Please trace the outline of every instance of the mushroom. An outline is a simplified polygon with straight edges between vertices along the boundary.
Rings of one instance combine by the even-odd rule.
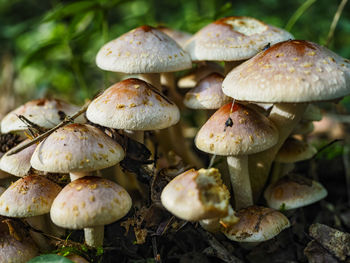
[[[269,185],[264,192],[264,196],[266,200],[269,207],[279,210],[289,210],[298,208],[303,207],[321,200],[327,196],[327,190],[319,183],[315,181],[299,175],[291,174],[281,178],[281,179],[274,183]]]
[[[26,218],[26,221],[34,228],[42,231],[46,230],[45,220],[44,215],[50,211],[51,205],[54,199],[61,190],[61,187],[47,179],[38,175],[32,174],[18,180],[9,187],[0,197],[0,214],[5,216],[12,217]],[[37,243],[41,249],[46,250],[50,248],[47,243],[47,241],[41,234],[31,231],[31,236]]]
[[[33,154],[31,160],[31,164],[36,170],[55,173],[70,173],[71,180],[85,176],[87,172],[95,171],[112,166],[121,161],[124,157],[124,152],[121,146],[99,129],[90,125],[84,124],[69,124],[57,130],[45,139],[38,145]]]
[[[78,179],[66,185],[53,202],[50,213],[52,221],[59,226],[70,229],[84,229],[85,237],[85,242],[90,246],[97,248],[103,246],[104,230],[104,225],[112,223],[125,216],[131,207],[132,201],[128,193],[120,186],[106,179],[95,177],[87,176]]]
[[[195,141],[197,148],[208,153],[227,156],[227,161],[231,178],[231,184],[233,189],[235,200],[235,210],[252,205],[253,201],[248,169],[248,155],[265,150],[275,145],[278,139],[278,134],[276,128],[265,116],[237,103],[228,103],[215,112],[209,120],[205,123],[197,134]]]
[[[258,197],[266,182],[271,165],[278,151],[302,117],[308,102],[331,100],[340,98],[350,93],[350,62],[318,44],[302,40],[289,40],[274,45],[261,53],[232,70],[225,78],[223,84],[223,93],[237,100],[270,103],[275,103],[268,118],[277,126],[279,133],[279,139],[277,144],[269,150],[250,156],[250,167],[254,192]]]

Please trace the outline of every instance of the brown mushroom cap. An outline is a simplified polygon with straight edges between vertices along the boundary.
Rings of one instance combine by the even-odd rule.
[[[106,179],[95,177],[86,176],[70,183],[66,186],[63,189],[53,202],[50,214],[53,222],[59,226],[70,229],[79,229],[109,224],[125,216],[130,209],[132,204],[132,201],[128,193],[120,186]]]
[[[32,122],[38,125],[43,128],[49,129],[52,128],[62,121],[65,115],[69,116],[72,115],[79,110],[79,107],[74,105],[69,104],[61,100],[55,99],[40,99],[34,100],[28,102],[7,114],[1,121],[1,132],[6,133],[14,131],[22,131],[27,129],[27,127],[17,116],[22,115]],[[85,122],[84,116],[80,116],[74,121],[79,122]]]
[[[261,114],[256,112],[249,108],[235,102],[232,107],[232,102],[223,106],[211,116],[211,118],[205,123],[197,134],[195,141],[196,146],[201,150],[209,153],[221,155],[243,155],[250,154],[262,151],[271,147],[277,142],[278,136],[276,128],[266,117]],[[228,120],[230,116],[232,121],[231,126],[225,124]]]
[[[214,168],[208,169],[201,169],[197,171],[193,169],[187,171],[179,175],[170,182],[163,190],[161,196],[161,200],[164,207],[176,216],[185,220],[196,221],[203,219],[207,219],[221,217],[225,217],[228,213],[228,209],[230,194],[226,187],[221,180],[221,176],[218,170]]]
[[[177,106],[147,82],[137,79],[132,78],[121,81],[107,89],[103,94],[91,102],[86,113],[87,118],[92,122],[104,126],[119,129],[140,130],[150,130],[166,128],[175,124],[179,121],[180,115],[179,110]]]
[[[276,156],[275,161],[282,163],[293,163],[306,160],[311,158],[317,153],[317,149],[315,147],[308,143],[300,140],[298,140],[292,137],[289,137],[284,143],[283,145]]]
[[[280,209],[287,210],[293,209],[305,206],[319,201],[327,196],[327,190],[319,183],[313,180],[297,175],[293,174],[292,176],[291,174],[283,177],[273,185],[269,185],[265,191],[264,196],[267,202],[269,207],[276,209]]]
[[[93,126],[85,124],[69,124],[57,130],[41,142],[34,151],[31,161],[33,168],[42,171],[57,173],[84,172],[94,171],[112,166],[121,161],[124,157],[124,152],[121,146],[100,130]]]
[[[326,48],[312,42],[301,40],[290,40],[275,45],[266,50],[244,63],[237,67],[228,74],[223,83],[223,93],[238,100],[273,103],[284,102],[306,102],[330,100],[342,97],[350,93],[350,64],[348,60],[341,57]]]
[[[291,34],[283,30],[264,23],[256,19],[249,17],[225,17],[227,18],[222,18],[206,26],[199,31],[186,43],[185,50],[190,54],[193,61],[202,61],[206,60],[215,61],[233,61],[244,60],[252,57],[265,47],[268,44],[274,44],[294,37]]]
[[[29,217],[41,215],[45,214],[49,212],[53,201],[57,195],[61,191],[61,187],[47,179],[43,177],[36,175],[29,175],[18,180],[9,187],[0,197],[0,214],[5,216],[14,217]]]
[[[240,220],[235,224],[225,229],[224,234],[231,240],[239,242],[260,242],[268,240],[279,234],[283,230],[291,225],[290,224],[288,218],[281,213],[277,211],[270,208],[261,207],[257,206],[252,206],[240,210],[237,212],[237,216]]]
[[[212,73],[201,80],[194,88],[187,92],[184,99],[184,103],[188,108],[195,109],[217,109],[229,102],[231,98],[226,96],[222,91],[222,82],[224,78],[223,76],[217,73]]]
[[[168,27],[162,26],[158,26],[157,29],[158,30],[164,33],[176,41],[177,44],[183,48],[185,44],[192,36],[190,33],[185,32],[173,29]]]
[[[150,26],[144,25],[128,32],[116,39],[109,42],[102,47],[97,54],[96,61],[97,66],[105,70],[128,73],[132,74],[137,73],[152,73],[171,72],[191,68],[192,64],[190,57],[172,38],[160,31]]]
[[[38,144],[34,144],[30,146],[19,152],[15,154],[9,155],[5,153],[0,160],[0,169],[6,172],[16,176],[21,177],[25,176],[30,170],[31,167],[30,160],[34,151]],[[21,147],[30,141],[31,140],[27,139],[16,146],[12,149],[14,150]]]

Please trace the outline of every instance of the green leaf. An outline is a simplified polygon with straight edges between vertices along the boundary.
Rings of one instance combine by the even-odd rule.
[[[44,56],[54,48],[61,44],[56,40],[52,41],[48,41],[42,44],[27,55],[24,59],[23,63],[21,64],[21,68],[23,68],[36,61],[41,60],[42,60]]]
[[[47,255],[42,255],[34,258],[27,262],[30,263],[72,263],[74,262],[70,260],[62,256],[61,256],[54,254],[45,254]]]

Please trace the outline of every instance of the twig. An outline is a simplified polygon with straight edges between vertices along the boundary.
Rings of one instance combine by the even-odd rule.
[[[327,39],[325,45],[327,47],[328,47],[330,43],[333,38],[336,26],[337,26],[339,19],[348,0],[342,0],[339,5],[337,10],[333,18],[332,25],[331,23],[330,29],[328,33]]]
[[[11,155],[15,154],[40,141],[44,139],[58,129],[67,125],[68,124],[73,122],[74,120],[75,119],[86,111],[91,101],[86,102],[83,107],[78,111],[70,117],[70,116],[65,117],[65,119],[60,123],[53,128],[40,135],[31,141],[16,149],[10,150],[7,154],[8,156]]]
[[[316,158],[320,153],[328,148],[334,144],[338,142],[341,142],[345,140],[341,139],[336,139],[334,140],[333,140],[322,147],[317,151],[317,154],[316,152],[312,158],[311,158],[312,160]]]

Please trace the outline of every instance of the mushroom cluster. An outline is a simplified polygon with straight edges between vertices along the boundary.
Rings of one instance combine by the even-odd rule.
[[[84,229],[85,243],[94,249],[103,246],[104,226],[119,220],[128,214],[133,204],[138,210],[140,201],[154,191],[153,187],[145,184],[153,180],[161,169],[172,167],[173,161],[169,158],[173,149],[179,159],[195,168],[184,169],[161,190],[160,199],[162,209],[183,220],[199,222],[209,232],[222,232],[230,241],[255,243],[269,240],[291,225],[285,211],[308,205],[326,197],[327,191],[320,183],[293,172],[296,162],[312,159],[318,150],[307,142],[307,134],[313,130],[312,122],[322,119],[319,109],[308,103],[336,100],[350,93],[350,62],[322,46],[305,40],[294,40],[290,33],[250,17],[226,17],[218,20],[206,26],[193,35],[163,27],[154,28],[147,25],[136,28],[105,44],[97,53],[96,64],[103,70],[133,74],[112,85],[89,103],[84,116],[77,106],[55,99],[43,99],[30,101],[11,112],[1,120],[1,131],[18,140],[9,152],[4,153],[0,161],[1,179],[11,175],[22,177],[8,187],[0,181],[0,216],[23,218],[31,228],[30,235],[42,252],[52,249],[45,234],[58,235],[59,229]],[[206,121],[196,134],[192,142],[184,140],[180,109],[206,110]],[[192,144],[203,152],[225,157],[227,166],[218,165],[205,169],[191,149]],[[143,185],[147,192],[141,197],[135,196],[117,183],[120,176]],[[192,62],[197,63],[196,69],[177,81],[178,88],[192,88],[183,98],[176,86],[175,72],[192,68]],[[6,247],[14,242],[7,233],[0,237],[0,261]],[[102,169],[119,166],[115,182],[105,178]],[[266,202],[257,200],[263,191]],[[38,251],[26,252],[23,247],[24,254],[33,255]],[[137,181],[141,176],[139,170],[146,179]],[[217,62],[223,62],[225,67],[220,66]]]

